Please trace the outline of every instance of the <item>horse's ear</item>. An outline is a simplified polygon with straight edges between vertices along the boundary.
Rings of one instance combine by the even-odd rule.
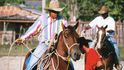
[[[62,27],[63,30],[67,28],[66,27],[63,23],[62,25],[61,23]]]
[[[97,25],[95,26],[99,29],[101,28]]]
[[[77,22],[74,26],[75,31],[76,30],[79,24],[79,21],[77,21]]]
[[[103,28],[105,29],[109,26],[107,25]]]

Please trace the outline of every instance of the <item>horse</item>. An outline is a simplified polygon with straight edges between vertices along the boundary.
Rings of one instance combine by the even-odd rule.
[[[117,55],[116,55],[114,47],[112,43],[108,40],[108,36],[106,34],[106,30],[107,26],[103,27],[104,26],[100,27],[96,27],[98,28],[97,34],[97,38],[96,36],[97,40],[97,41],[94,48],[97,50],[101,57],[102,65],[97,69],[111,70],[113,70],[113,66],[118,64],[117,59]]]
[[[78,25],[78,22],[77,24],[73,26],[68,26],[63,28],[65,29],[57,36],[57,42],[56,42],[52,45],[50,47],[55,49],[52,49],[52,52],[51,49],[48,49],[43,55],[40,59],[38,63],[33,69],[34,70],[40,70],[41,67],[43,70],[73,70],[73,65],[70,60],[71,58],[75,61],[80,59],[81,52],[79,48],[79,44],[77,42],[77,38],[79,38],[79,36],[76,31],[75,31]],[[29,57],[31,53],[29,52],[28,52],[25,58],[25,60]],[[25,66],[25,62],[24,60],[23,70],[25,70],[26,66],[25,68],[26,64]],[[33,50],[32,51],[33,53]]]

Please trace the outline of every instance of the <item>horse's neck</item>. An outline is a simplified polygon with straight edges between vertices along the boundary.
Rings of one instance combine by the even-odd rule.
[[[111,44],[109,40],[108,41],[108,36],[105,36],[105,37],[102,42],[102,44],[110,45]]]
[[[109,41],[107,36],[106,36],[102,43],[101,48],[102,51],[108,53],[109,55],[110,52],[114,52],[114,48],[111,42]]]
[[[51,60],[51,64],[52,66],[50,67],[53,67],[49,69],[52,70],[50,69],[54,70],[66,70],[67,66],[67,61],[63,59],[57,55],[54,55]],[[61,66],[61,64],[62,64],[62,65]]]
[[[60,38],[59,38],[56,50],[58,53],[60,55],[64,57],[68,56],[67,55],[65,51],[66,51],[65,47],[66,49],[66,46],[62,37],[61,35]]]

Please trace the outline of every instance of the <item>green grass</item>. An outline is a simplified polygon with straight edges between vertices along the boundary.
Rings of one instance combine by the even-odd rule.
[[[120,59],[124,61],[124,46],[119,46],[120,50]]]
[[[10,52],[9,56],[17,56],[26,55],[26,53],[27,53],[29,49],[28,49],[23,45],[16,45],[12,46],[12,48]],[[9,50],[11,45],[0,45],[0,56],[8,56]],[[27,46],[31,49],[35,48],[37,46],[37,42],[33,41],[31,44],[29,41]],[[30,43],[30,44],[29,45],[29,43]]]
[[[28,49],[25,46],[21,45],[21,46],[17,46],[17,45],[16,46],[13,46],[12,50],[11,49],[10,56],[21,56],[21,55],[26,55],[26,53],[28,52]],[[10,48],[10,45],[0,45],[0,56],[7,56]],[[120,59],[124,61],[124,46],[119,46],[120,49]],[[34,42],[33,44],[29,44],[29,46],[28,46],[30,49],[36,47],[37,44],[37,42]],[[30,46],[30,47],[29,46]]]
[[[26,47],[22,46],[17,46],[19,47],[15,46],[14,46],[10,52],[10,54],[8,55],[14,56],[21,55],[25,55],[27,51],[28,51]],[[4,46],[6,45],[0,47],[0,56],[7,56],[9,52],[10,46]]]

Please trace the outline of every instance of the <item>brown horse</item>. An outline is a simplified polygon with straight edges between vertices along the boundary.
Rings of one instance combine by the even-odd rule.
[[[49,49],[48,49],[38,63],[38,64],[34,69],[34,70],[38,69],[39,70],[42,68],[44,70],[73,70],[72,64],[70,64],[70,58],[71,58],[75,61],[80,59],[81,52],[80,52],[79,48],[79,44],[77,42],[77,38],[79,38],[79,36],[75,30],[76,29],[78,24],[74,25],[76,26],[71,26],[65,27],[65,28],[59,35],[57,39],[57,42],[53,45],[51,45],[55,47],[54,48],[54,50],[52,49],[52,51]],[[30,53],[28,53],[26,57],[26,59],[29,57]],[[23,69],[24,70],[25,70],[25,63]],[[53,47],[50,47],[52,48],[53,48]]]
[[[101,69],[108,70],[113,70],[113,66],[118,64],[117,59],[117,58],[114,47],[110,41],[108,40],[108,36],[106,36],[106,30],[107,26],[103,27],[102,25],[102,27],[98,27],[97,36],[97,41],[95,47],[95,48],[102,57],[103,66],[102,64]]]

